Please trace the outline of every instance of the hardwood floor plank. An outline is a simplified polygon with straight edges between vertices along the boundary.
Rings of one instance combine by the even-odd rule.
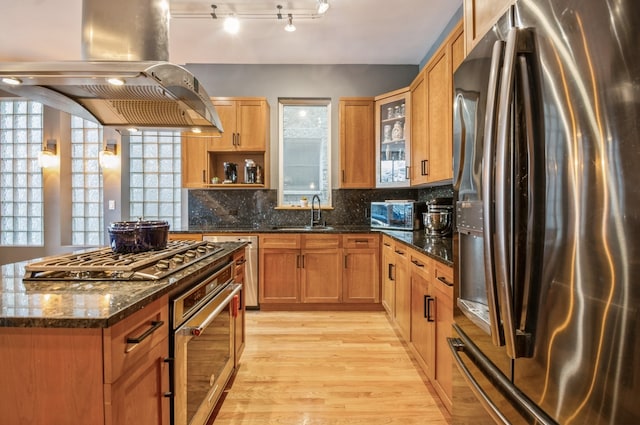
[[[247,328],[246,345],[238,372],[210,424],[221,425],[242,424],[269,425],[369,425],[422,424],[445,425],[450,421],[434,391],[413,360],[409,351],[398,337],[384,312],[280,312],[246,311]]]

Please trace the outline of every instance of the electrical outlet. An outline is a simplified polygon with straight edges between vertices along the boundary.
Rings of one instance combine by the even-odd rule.
[[[115,210],[115,200],[109,200],[108,203],[108,209],[111,210]]]

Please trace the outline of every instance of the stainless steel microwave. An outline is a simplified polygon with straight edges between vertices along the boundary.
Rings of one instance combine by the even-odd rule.
[[[372,202],[370,208],[370,227],[403,230],[417,230],[423,227],[422,217],[422,213],[427,211],[426,203],[409,200],[389,200],[382,202]]]

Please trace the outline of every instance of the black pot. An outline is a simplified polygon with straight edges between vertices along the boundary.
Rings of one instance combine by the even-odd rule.
[[[165,221],[148,221],[141,220],[137,221],[127,221],[111,223],[108,230],[110,237],[110,244],[112,251],[120,253],[135,253],[148,251],[159,250],[166,248],[168,236],[169,224]]]

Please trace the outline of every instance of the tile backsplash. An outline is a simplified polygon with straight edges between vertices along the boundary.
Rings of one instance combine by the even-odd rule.
[[[307,225],[310,219],[309,209],[277,209],[277,190],[230,190],[198,189],[188,191],[189,229],[230,228],[255,228],[267,226],[298,225]],[[373,201],[382,201],[388,199],[413,199],[425,201],[440,197],[453,197],[452,185],[439,186],[416,189],[338,189],[332,190],[333,210],[322,210],[322,217],[328,225],[369,225],[369,204]]]

